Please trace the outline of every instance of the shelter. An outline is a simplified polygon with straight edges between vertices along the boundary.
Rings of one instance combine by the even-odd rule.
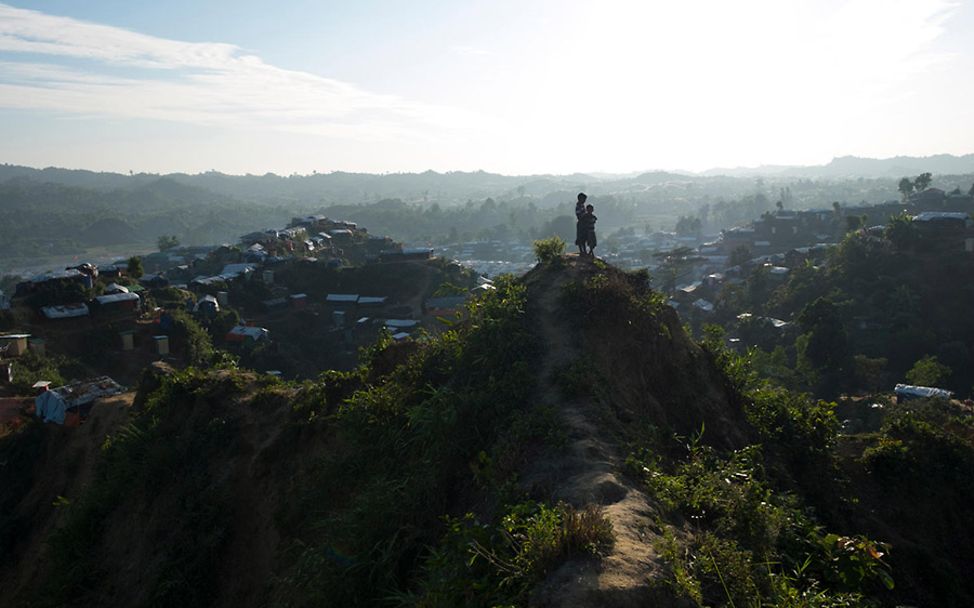
[[[115,264],[110,265],[102,266],[99,267],[99,274],[104,277],[111,277],[109,278],[119,277],[123,276],[127,269],[123,266]]]
[[[385,305],[387,298],[386,296],[359,296],[357,302],[358,306],[363,307],[379,307]]]
[[[483,283],[476,286],[469,291],[475,295],[480,295],[497,289],[492,283]]]
[[[100,308],[104,310],[122,310],[133,311],[137,309],[141,300],[140,295],[131,293],[127,292],[120,292],[107,295],[97,296],[95,300]]]
[[[224,266],[220,273],[221,276],[228,280],[231,280],[243,276],[245,277],[256,270],[256,266],[254,264],[244,263],[236,263],[234,264],[229,264]]]
[[[255,343],[260,341],[269,339],[269,331],[264,328],[243,325],[239,325],[232,328],[225,337],[228,342],[241,343]]]
[[[8,334],[4,335],[0,335],[0,352],[5,352],[7,356],[18,356],[24,354],[28,348],[28,340],[31,334]]]
[[[972,221],[970,215],[964,212],[928,211],[924,211],[912,217],[914,222],[920,222],[921,224],[936,223],[951,223],[956,224],[962,227],[968,227],[972,225]]]
[[[117,283],[113,282],[105,286],[104,292],[105,295],[109,295],[121,293],[128,293],[131,291],[126,287]]]
[[[327,294],[326,299],[326,303],[336,306],[354,306],[358,301],[360,297],[356,294]]]
[[[226,279],[222,276],[205,276],[201,275],[191,280],[189,286],[196,290],[207,287],[222,287],[226,285]]]
[[[696,300],[692,303],[693,307],[705,313],[713,313],[715,308],[714,304],[706,299],[701,298]]]
[[[391,330],[401,330],[414,328],[419,325],[418,321],[410,319],[386,319],[385,323],[385,327]]]
[[[89,309],[87,305],[83,303],[77,303],[73,304],[68,304],[60,306],[47,306],[40,309],[45,318],[52,320],[84,317],[89,315]]]
[[[897,384],[894,389],[898,402],[907,401],[914,399],[927,398],[936,398],[948,400],[953,397],[953,392],[943,389],[937,388],[903,384]]]
[[[159,273],[160,274],[151,274],[142,276],[139,280],[141,285],[149,289],[155,289],[167,287],[169,285],[169,281],[163,274]]]
[[[65,270],[42,273],[34,276],[30,279],[30,283],[34,286],[50,282],[69,281],[75,280],[82,281],[85,276],[82,272],[75,268]]]
[[[35,398],[35,414],[46,422],[64,423],[69,411],[77,411],[84,406],[90,405],[97,399],[122,393],[125,389],[108,376],[103,376],[88,381],[71,383],[61,387],[43,392]]]
[[[220,306],[217,298],[211,295],[205,295],[197,302],[194,308],[194,312],[202,315],[215,316],[220,310]]]

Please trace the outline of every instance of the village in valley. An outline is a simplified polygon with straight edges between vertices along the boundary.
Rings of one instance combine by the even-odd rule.
[[[96,400],[128,392],[147,365],[160,361],[175,368],[233,362],[287,380],[313,378],[326,369],[348,370],[359,364],[358,351],[382,338],[397,342],[420,339],[443,329],[463,315],[467,300],[493,288],[492,281],[453,261],[435,257],[431,248],[406,248],[387,237],[375,236],[354,223],[318,216],[296,218],[284,229],[255,232],[242,236],[238,244],[207,247],[168,247],[163,251],[99,266],[89,264],[41,273],[20,282],[11,293],[0,292],[0,307],[6,328],[0,334],[0,404],[0,425],[17,425],[25,413],[57,424],[77,425],[87,417]]]
[[[324,370],[349,370],[359,364],[359,352],[381,339],[404,343],[441,331],[464,314],[467,301],[493,288],[493,278],[502,274],[521,274],[535,265],[531,245],[519,242],[479,241],[434,247],[409,247],[352,222],[315,215],[294,218],[285,228],[250,232],[231,245],[181,247],[175,237],[160,237],[158,252],[101,265],[86,263],[41,273],[18,282],[0,297],[3,326],[0,335],[0,425],[18,425],[26,414],[59,424],[76,425],[86,418],[96,400],[129,392],[147,366],[160,361],[176,369],[187,366],[236,365],[289,380],[313,379]],[[795,269],[823,267],[830,251],[850,231],[882,239],[891,218],[907,218],[929,250],[974,256],[974,197],[929,187],[929,181],[900,199],[876,205],[849,206],[838,203],[823,209],[791,210],[781,204],[745,225],[708,235],[682,217],[676,232],[637,233],[635,229],[620,229],[606,238],[599,257],[625,270],[647,268],[652,286],[666,294],[669,304],[696,333],[707,323],[718,322],[728,330],[727,345],[742,352],[756,343],[753,334],[788,336],[796,320],[754,315],[749,311],[721,315],[721,299],[748,280],[782,285]]]

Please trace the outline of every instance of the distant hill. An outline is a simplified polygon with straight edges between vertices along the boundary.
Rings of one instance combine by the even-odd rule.
[[[307,210],[297,205],[287,208],[241,200],[168,177],[148,176],[116,176],[86,172],[21,170],[5,165],[0,172],[8,175],[7,180],[0,180],[0,274],[16,268],[58,265],[45,259],[67,255],[84,257],[90,248],[125,245],[152,246],[160,235],[176,235],[186,245],[217,243],[236,240],[239,235],[257,229],[284,225],[292,215]],[[49,178],[68,182],[41,181]],[[124,182],[125,188],[112,185]],[[90,185],[75,185],[80,181]]]
[[[0,165],[0,183],[15,178],[100,190],[132,190],[153,185],[177,183],[237,199],[263,203],[348,204],[370,203],[385,198],[400,198],[408,201],[481,199],[502,194],[542,196],[551,192],[593,188],[610,190],[628,184],[652,185],[673,182],[692,182],[716,177],[747,178],[755,177],[848,179],[853,178],[897,178],[929,171],[935,175],[974,175],[974,154],[960,156],[940,154],[927,157],[900,156],[884,159],[843,156],[819,166],[771,165],[715,168],[697,172],[655,170],[625,174],[593,173],[551,174],[511,176],[481,171],[465,171],[378,174],[339,172],[284,176],[271,173],[260,175],[234,175],[213,171],[196,174],[175,173],[166,175],[141,173],[129,175],[50,167],[42,169],[6,164]]]
[[[899,156],[887,159],[873,159],[848,156],[833,159],[830,163],[819,169],[813,167],[805,169],[806,174],[834,177],[893,177],[912,176],[924,172],[931,172],[938,175],[954,175],[974,173],[974,154],[959,156],[942,154],[926,157]],[[800,169],[795,173],[802,173]]]
[[[0,166],[0,182],[15,178],[102,190],[126,189],[131,190],[152,185],[178,183],[234,198],[265,203],[364,203],[393,197],[416,201],[430,199],[474,199],[495,196],[534,184],[534,192],[543,189],[543,193],[561,189],[574,190],[603,180],[586,174],[509,176],[481,171],[467,172],[438,172],[373,174],[340,172],[305,175],[282,176],[271,173],[260,175],[230,175],[218,172],[194,174],[174,173],[163,176],[143,173],[130,175],[52,168],[39,169],[5,164]]]
[[[961,156],[941,154],[927,157],[900,156],[884,159],[865,158],[853,156],[836,157],[826,165],[816,166],[764,165],[756,167],[719,168],[707,170],[698,174],[705,176],[723,175],[737,177],[756,176],[806,177],[829,178],[897,178],[905,176],[914,176],[924,172],[930,172],[936,175],[965,175],[974,173],[974,153]]]

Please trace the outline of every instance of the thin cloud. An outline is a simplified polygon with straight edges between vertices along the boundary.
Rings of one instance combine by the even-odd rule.
[[[345,82],[308,73],[276,67],[234,45],[214,42],[196,43],[160,38],[122,29],[0,4],[0,49],[8,58],[0,63],[0,108],[43,109],[65,113],[165,120],[226,127],[271,129],[375,140],[394,138],[429,140],[454,131],[482,129],[486,119],[456,109],[408,101],[397,96],[377,94]],[[48,56],[48,62],[17,61],[26,54]],[[58,58],[72,61],[71,66],[57,64]]]

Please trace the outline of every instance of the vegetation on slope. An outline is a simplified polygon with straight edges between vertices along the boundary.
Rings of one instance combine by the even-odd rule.
[[[492,606],[528,604],[539,582],[578,556],[600,556],[616,535],[596,502],[562,503],[537,490],[529,495],[517,480],[533,460],[558,458],[566,441],[562,412],[538,398],[539,366],[554,344],[537,329],[555,309],[573,331],[565,338],[587,356],[556,373],[562,391],[591,407],[583,414],[629,456],[626,472],[651,500],[658,533],[654,549],[663,566],[650,581],[672,605],[760,606],[967,605],[974,594],[961,574],[971,567],[971,525],[966,519],[974,457],[970,417],[934,404],[893,407],[881,431],[867,437],[840,437],[833,405],[761,382],[746,358],[726,350],[717,332],[701,345],[692,343],[643,273],[623,273],[596,261],[572,262],[541,250],[547,260],[523,280],[499,280],[495,291],[473,301],[468,320],[423,341],[392,344],[387,338],[364,354],[362,366],[350,372],[328,372],[299,386],[233,369],[147,375],[132,422],[106,440],[95,478],[83,495],[64,497],[64,523],[51,537],[42,581],[13,600],[32,605],[323,605]],[[0,539],[15,555],[22,540],[3,519]],[[25,433],[14,457],[30,458],[30,436]],[[534,297],[547,297],[554,310],[531,305]]]
[[[974,304],[974,265],[960,247],[941,248],[935,240],[914,239],[918,231],[907,219],[893,218],[883,237],[859,231],[849,233],[830,253],[824,264],[795,267],[780,287],[769,279],[766,268],[756,268],[742,286],[729,286],[717,300],[718,321],[731,330],[745,333],[760,349],[757,362],[763,373],[792,388],[832,396],[844,391],[874,391],[908,379],[908,372],[919,362],[933,358],[948,369],[932,376],[945,387],[966,396],[974,385],[974,351],[974,322],[968,312]],[[763,314],[795,322],[798,332],[761,332],[736,319],[740,313],[753,313],[752,321]],[[901,230],[912,236],[897,241],[896,232]],[[930,373],[920,373],[916,378],[931,379]]]
[[[49,577],[34,592],[38,605],[86,605],[109,602],[131,605],[214,605],[244,596],[249,604],[368,606],[391,599],[410,605],[489,605],[514,602],[554,563],[571,553],[596,551],[611,535],[597,511],[529,501],[513,489],[512,481],[524,459],[546,441],[557,441],[557,427],[549,412],[532,401],[534,378],[531,361],[538,351],[526,313],[524,287],[513,281],[500,281],[495,292],[473,302],[469,322],[424,343],[376,345],[361,368],[349,373],[330,372],[297,388],[237,370],[206,372],[190,369],[146,384],[135,420],[105,442],[95,481],[83,496],[70,499],[67,523],[51,537]],[[276,538],[268,568],[243,582],[228,582],[228,566],[253,557],[241,522],[254,507],[255,492],[270,500]],[[139,563],[138,585],[128,563]],[[478,555],[468,554],[474,540]]]

